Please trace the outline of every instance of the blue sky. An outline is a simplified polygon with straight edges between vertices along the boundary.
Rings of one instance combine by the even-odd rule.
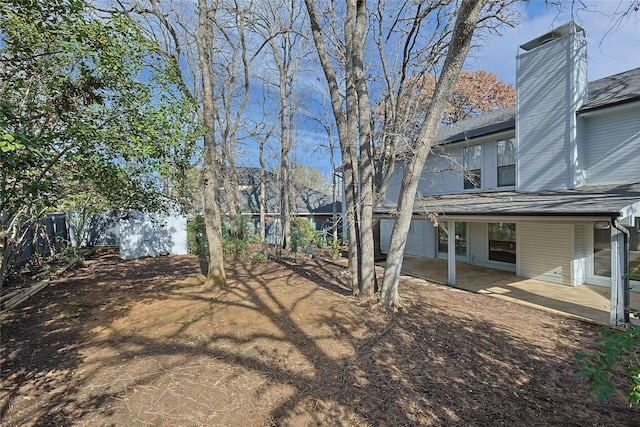
[[[571,9],[559,12],[556,8],[547,8],[544,0],[532,0],[523,11],[522,23],[515,28],[504,31],[502,35],[489,38],[486,44],[467,61],[467,69],[484,69],[496,73],[500,79],[508,83],[515,83],[516,56],[519,51],[519,46],[561,25],[573,20],[585,29],[588,41],[588,79],[591,81],[635,68],[640,67],[640,12],[630,17],[618,27],[609,16],[626,8],[631,4],[631,0],[580,0],[572,15]]]
[[[640,67],[640,13],[637,12],[626,21],[617,26],[612,15],[629,7],[631,0],[574,0],[574,10],[571,11],[571,0],[564,1],[564,10],[547,6],[545,0],[532,0],[528,3],[521,5],[521,19],[517,27],[504,29],[500,35],[493,35],[483,38],[480,50],[476,50],[468,59],[465,68],[469,70],[482,69],[496,73],[500,79],[508,83],[515,84],[516,58],[519,52],[519,46],[572,20],[584,28],[588,39],[588,79],[591,81],[635,68]],[[300,128],[296,130],[298,138],[305,142],[297,148],[294,161],[318,168],[326,175],[330,175],[328,153],[317,150],[317,143],[325,144],[326,134],[316,129],[309,128],[299,122]],[[253,166],[257,158],[252,148],[247,147],[247,160]],[[270,163],[277,164],[275,153],[271,153]],[[335,156],[340,157],[338,149]]]

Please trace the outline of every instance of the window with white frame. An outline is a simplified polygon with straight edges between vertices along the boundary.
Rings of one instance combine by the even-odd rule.
[[[515,140],[513,138],[508,140],[501,140],[497,142],[497,171],[498,185],[499,187],[510,186],[515,186],[516,172]]]
[[[463,151],[464,184],[464,189],[475,189],[481,187],[482,149],[482,145],[473,145],[475,146],[465,147]]]

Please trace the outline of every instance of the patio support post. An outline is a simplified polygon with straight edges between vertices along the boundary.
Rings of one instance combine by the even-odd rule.
[[[455,225],[455,221],[449,219],[448,224],[448,229],[444,230],[447,232],[448,240],[448,285],[456,285],[456,244]]]
[[[610,323],[616,325],[624,322],[624,279],[625,269],[624,265],[625,261],[624,250],[624,235],[614,227],[611,227],[611,286],[610,319]]]

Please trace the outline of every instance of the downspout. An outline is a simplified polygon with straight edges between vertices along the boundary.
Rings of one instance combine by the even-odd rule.
[[[623,262],[624,269],[623,274],[623,287],[624,292],[623,296],[624,318],[624,322],[627,323],[631,320],[629,319],[630,297],[630,278],[629,247],[630,233],[628,229],[619,223],[617,218],[612,218],[614,226],[618,231],[622,232],[624,236],[623,241],[624,241],[623,246],[624,257]]]

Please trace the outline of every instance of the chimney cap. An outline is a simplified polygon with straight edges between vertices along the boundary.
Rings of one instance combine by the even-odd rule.
[[[530,41],[521,45],[520,48],[526,51],[529,51],[535,48],[552,41],[560,38],[564,37],[569,34],[581,32],[584,33],[584,29],[578,25],[573,22],[569,22],[553,30]]]

